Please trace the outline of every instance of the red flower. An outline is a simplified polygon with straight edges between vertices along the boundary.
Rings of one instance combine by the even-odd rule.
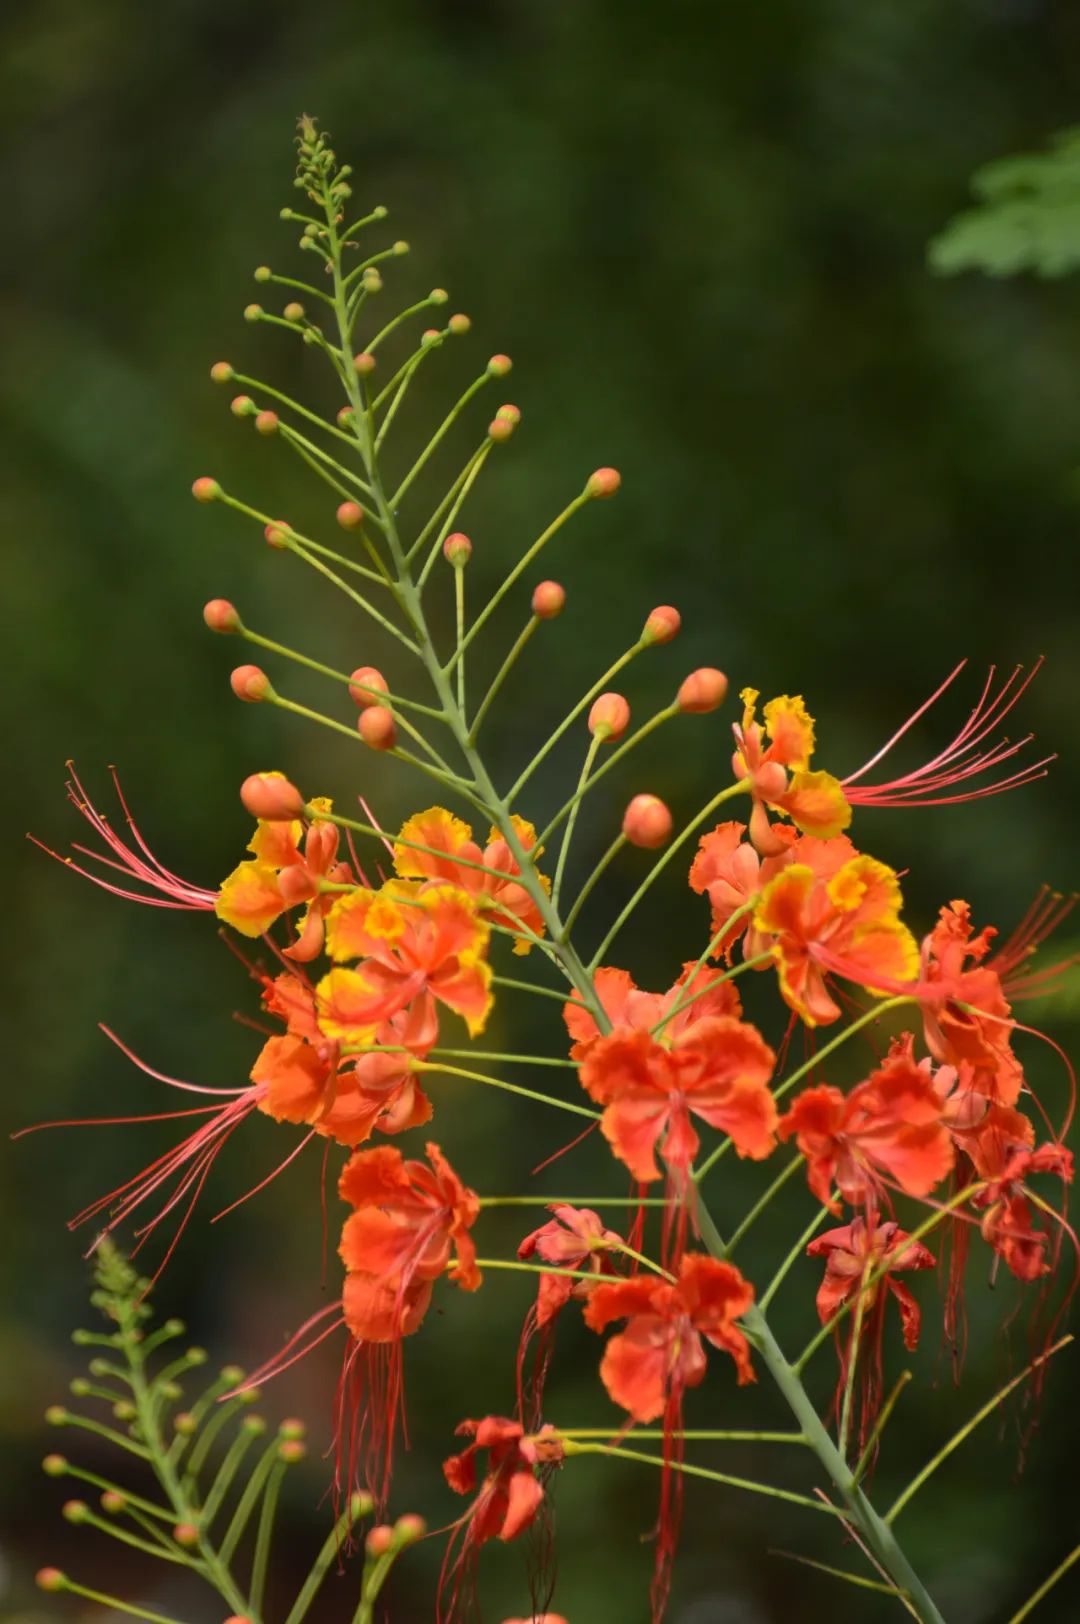
[[[248,847],[254,859],[240,864],[224,881],[215,904],[217,916],[247,937],[261,936],[288,908],[307,903],[296,941],[284,951],[287,957],[306,964],[318,956],[324,945],[324,919],[334,900],[333,892],[322,892],[321,881],[349,885],[355,880],[350,866],[337,860],[340,832],[335,824],[316,820],[306,825],[300,819],[289,821],[259,821]],[[324,798],[309,804],[328,813],[333,803]]]
[[[609,1340],[601,1365],[601,1376],[610,1397],[637,1422],[646,1423],[662,1416],[670,1395],[701,1384],[707,1366],[701,1338],[733,1356],[739,1385],[755,1381],[747,1339],[735,1322],[753,1304],[753,1289],[734,1265],[699,1254],[685,1254],[675,1282],[655,1275],[640,1275],[615,1282],[602,1282],[591,1291],[585,1310],[585,1322],[599,1332],[615,1320],[627,1319],[626,1329]]]
[[[743,957],[751,958],[768,949],[769,939],[757,931],[747,910],[767,883],[788,861],[791,847],[798,842],[797,832],[791,825],[777,824],[770,830],[778,848],[773,854],[763,859],[751,842],[745,839],[746,825],[735,820],[721,823],[700,839],[697,853],[689,871],[689,884],[696,893],[708,895],[712,911],[711,934],[716,940],[713,957],[723,956],[730,964],[733,946],[745,934]],[[736,914],[740,915],[725,932],[729,920]]]
[[[608,1253],[621,1248],[621,1237],[605,1227],[597,1214],[590,1209],[563,1205],[552,1205],[554,1218],[530,1233],[519,1243],[518,1256],[522,1260],[537,1257],[560,1268],[591,1271],[597,1278],[614,1273]],[[576,1279],[569,1275],[544,1273],[540,1278],[534,1321],[539,1328],[547,1325],[572,1297],[585,1298],[593,1288],[590,1281]]]
[[[651,1031],[661,1027],[664,1041],[674,1040],[697,1020],[720,1015],[739,1017],[743,1008],[735,983],[695,961],[684,963],[683,971],[666,993],[658,994],[640,990],[627,971],[609,966],[595,971],[593,987],[613,1030]],[[564,1022],[573,1041],[569,1056],[580,1063],[601,1033],[593,1015],[579,1003],[568,1000],[563,1009]]]
[[[802,832],[827,838],[840,834],[849,825],[852,814],[839,781],[827,772],[808,770],[815,743],[814,724],[800,696],[781,695],[765,704],[762,724],[756,721],[757,690],[748,687],[740,692],[744,705],[743,719],[732,727],[737,745],[731,762],[736,778],[747,781],[754,801],[749,826],[750,839],[763,856],[775,856],[783,847],[783,838],[769,823],[766,807],[785,814]]]
[[[998,1175],[986,1190],[974,1198],[974,1205],[985,1209],[980,1225],[982,1236],[1016,1277],[1024,1281],[1031,1281],[1049,1272],[1051,1265],[1045,1256],[1050,1236],[1037,1227],[1025,1180],[1031,1173],[1051,1173],[1070,1184],[1073,1176],[1073,1158],[1070,1149],[1055,1143],[1047,1143],[1035,1149],[1017,1147],[1008,1152]]]
[[[655,1160],[655,1150],[662,1139],[661,1154],[671,1172],[683,1183],[701,1143],[690,1119],[693,1115],[731,1136],[739,1155],[761,1160],[775,1147],[776,1106],[768,1087],[776,1057],[756,1029],[727,1015],[695,1020],[667,1047],[646,1032],[622,1029],[591,1043],[580,1069],[581,1082],[592,1098],[604,1108],[600,1126],[615,1153],[639,1181],[649,1182],[661,1176]]]
[[[803,1090],[777,1126],[780,1139],[794,1138],[807,1163],[809,1188],[834,1213],[840,1210],[830,1199],[834,1184],[843,1200],[854,1206],[876,1206],[883,1175],[911,1196],[927,1196],[952,1168],[955,1154],[949,1131],[942,1121],[944,1105],[927,1068],[914,1064],[909,1051],[896,1046],[883,1065],[847,1096],[833,1086],[823,1085]]]
[[[938,923],[922,944],[922,971],[918,987],[927,1045],[935,1059],[955,1067],[968,1066],[969,1086],[1004,1105],[1015,1105],[1023,1083],[1022,1067],[1011,1050],[1012,1013],[997,972],[986,962],[996,931],[990,926],[974,936],[967,902],[955,901],[940,910]]]
[[[815,1300],[821,1322],[828,1322],[843,1305],[862,1296],[862,1329],[864,1334],[875,1324],[879,1327],[885,1299],[882,1293],[885,1288],[895,1297],[900,1310],[905,1344],[911,1351],[917,1346],[922,1318],[918,1304],[905,1285],[894,1278],[894,1271],[931,1268],[935,1260],[926,1247],[914,1240],[893,1221],[875,1223],[860,1216],[847,1225],[829,1231],[813,1240],[806,1249],[809,1256],[826,1258],[826,1271]],[[880,1271],[880,1277],[868,1284],[872,1276]]]
[[[535,936],[544,935],[544,920],[530,892],[515,878],[521,871],[504,837],[492,827],[486,849],[473,840],[470,826],[438,806],[410,818],[401,830],[394,848],[394,867],[400,877],[448,881],[473,897],[477,907],[489,912],[496,923],[516,932],[521,926]],[[522,848],[536,860],[542,854],[536,847],[536,830],[525,820],[514,815],[511,821]],[[533,944],[523,935],[514,945],[515,954],[528,953]],[[538,875],[539,883],[548,891],[550,883],[546,876]],[[416,850],[417,845],[435,848],[431,851]]]
[[[443,1469],[448,1484],[456,1494],[477,1496],[470,1508],[457,1524],[447,1548],[440,1580],[437,1620],[455,1618],[463,1589],[470,1588],[479,1548],[494,1537],[506,1543],[517,1538],[534,1524],[544,1504],[544,1486],[537,1474],[560,1464],[564,1456],[561,1442],[549,1427],[527,1436],[519,1422],[491,1415],[479,1421],[465,1420],[456,1429],[457,1434],[473,1440],[461,1453],[445,1460]],[[480,1481],[477,1464],[479,1451],[488,1452],[487,1472]],[[449,1588],[449,1608],[444,1607]]]

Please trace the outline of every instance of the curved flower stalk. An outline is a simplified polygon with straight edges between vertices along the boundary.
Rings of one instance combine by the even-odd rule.
[[[187,1141],[95,1209],[118,1221],[178,1176],[148,1231],[203,1188],[220,1134],[258,1111],[278,1122],[292,1159],[315,1140],[343,1200],[341,1297],[316,1312],[256,1376],[263,1382],[330,1335],[344,1343],[336,1403],[338,1508],[362,1488],[381,1506],[388,1494],[409,1337],[433,1333],[427,1309],[440,1291],[494,1291],[508,1272],[532,1275],[538,1295],[507,1363],[507,1402],[458,1428],[470,1442],[446,1461],[447,1487],[469,1501],[453,1523],[434,1614],[448,1624],[469,1617],[485,1543],[533,1540],[532,1617],[552,1620],[550,1480],[594,1454],[656,1471],[661,1492],[650,1613],[664,1615],[686,1482],[783,1499],[840,1525],[871,1568],[856,1576],[924,1624],[942,1624],[933,1595],[897,1539],[894,1515],[975,1423],[960,1431],[884,1516],[863,1483],[901,1389],[883,1400],[894,1303],[908,1347],[915,1346],[937,1240],[953,1242],[944,1324],[955,1328],[970,1240],[1024,1285],[1046,1292],[1075,1238],[1052,1194],[1071,1180],[1072,1070],[1062,1111],[1033,1094],[1011,1000],[1041,983],[1030,956],[1063,910],[1039,904],[998,954],[956,900],[920,939],[905,917],[899,873],[855,844],[861,807],[972,799],[1042,774],[1047,761],[994,778],[1015,747],[990,742],[1027,684],[989,687],[957,739],[922,768],[886,783],[865,780],[895,739],[846,781],[816,765],[816,727],[802,696],[743,693],[727,778],[719,745],[706,752],[712,783],[702,809],[680,817],[632,773],[636,746],[662,728],[705,728],[727,698],[727,677],[711,666],[684,675],[668,704],[635,726],[625,687],[634,662],[673,642],[681,616],[662,604],[500,789],[480,747],[482,724],[567,601],[561,582],[531,578],[573,518],[620,490],[617,470],[598,468],[485,595],[472,587],[482,549],[459,527],[478,477],[519,428],[519,408],[500,404],[440,497],[423,498],[422,474],[511,361],[494,354],[424,444],[408,446],[408,401],[436,354],[471,328],[460,313],[408,340],[411,320],[447,305],[443,289],[383,323],[374,314],[386,265],[408,246],[365,249],[383,208],[353,221],[349,172],[306,118],[299,135],[301,208],[283,210],[319,271],[312,284],[259,267],[259,284],[289,289],[281,315],[250,304],[245,317],[302,340],[324,357],[345,401],[327,418],[223,361],[213,379],[241,387],[231,410],[320,481],[339,536],[334,546],[202,476],[193,496],[239,516],[289,565],[308,567],[355,606],[370,636],[404,655],[398,683],[338,652],[319,659],[249,627],[234,604],[214,598],[203,611],[208,628],[273,656],[275,675],[241,662],[229,682],[241,702],[272,704],[423,780],[415,814],[388,836],[359,791],[357,817],[273,771],[251,775],[240,792],[256,833],[207,908],[245,941],[273,1028],[252,1060],[250,1079]],[[559,1110],[611,1148],[610,1190],[551,1201],[552,1220],[527,1227],[515,1257],[479,1256],[487,1207],[545,1205],[545,1197],[476,1190],[466,1155],[449,1164],[427,1124],[452,1114],[465,1086],[500,1088],[524,1112]],[[673,965],[667,993],[643,991],[617,960],[615,944],[657,882],[680,864],[711,916]],[[596,1375],[616,1417],[586,1429],[560,1425],[543,1398],[559,1318],[577,1312],[603,1341]],[[734,1441],[798,1448],[817,1463],[814,1496],[698,1464],[693,1445]],[[682,1400],[690,1388],[722,1389],[728,1419],[740,1385],[768,1379],[793,1430],[685,1429]],[[778,1267],[747,1255],[747,1232],[800,1167],[819,1210]],[[551,1001],[557,1054],[496,1053],[481,1046],[493,1001],[525,995]],[[731,1149],[754,1168],[791,1144],[781,1172],[762,1166],[760,1193],[728,1238],[710,1218],[706,1178]],[[769,1320],[772,1301],[806,1253],[818,1262],[817,1329],[797,1359],[782,1350]],[[572,792],[542,831],[528,820],[530,782],[557,742],[578,739],[581,757]],[[605,849],[577,876],[578,809],[606,781],[625,795]],[[472,652],[480,632],[493,636],[521,585],[529,607],[486,691],[476,693]],[[632,848],[643,877],[590,949],[580,944],[598,922],[598,877]],[[752,971],[776,984],[775,1037],[744,1019],[738,978]],[[854,1088],[841,1088],[833,1057],[860,1032],[880,1051]],[[319,673],[334,698],[324,713],[287,697],[289,661]],[[839,1354],[835,1396],[808,1388],[808,1367],[831,1342]],[[455,634],[437,643],[430,599],[441,586]],[[876,1033],[900,1010],[908,1029],[882,1054]],[[789,1041],[801,1026],[817,1050],[790,1067]],[[116,863],[134,873],[148,854],[111,843]],[[1034,1380],[1065,1341],[1049,1339],[1027,1372]],[[815,1308],[808,1275],[797,1276],[810,1326]],[[555,1084],[536,1089],[527,1068],[550,1068]]]

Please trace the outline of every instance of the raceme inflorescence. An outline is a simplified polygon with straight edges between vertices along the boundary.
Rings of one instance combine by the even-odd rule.
[[[194,499],[230,510],[344,596],[408,678],[292,649],[253,629],[227,599],[206,604],[205,624],[275,664],[238,663],[230,683],[240,701],[278,706],[360,747],[357,804],[343,810],[275,768],[248,776],[239,795],[256,826],[241,860],[216,889],[188,883],[153,856],[118,789],[124,819],[114,826],[72,772],[68,793],[95,836],[64,860],[113,893],[159,907],[206,912],[250,967],[268,1026],[242,1086],[218,1090],[142,1070],[189,1095],[182,1140],[77,1217],[97,1224],[100,1245],[128,1220],[168,1258],[223,1146],[257,1112],[281,1125],[283,1153],[241,1200],[310,1147],[337,1182],[340,1274],[329,1301],[230,1396],[239,1397],[329,1338],[340,1341],[332,1495],[340,1517],[358,1494],[381,1513],[391,1494],[409,1338],[440,1334],[429,1310],[444,1292],[496,1291],[500,1271],[532,1272],[537,1295],[524,1323],[507,1326],[505,1387],[489,1415],[462,1418],[443,1470],[464,1507],[448,1529],[433,1616],[443,1622],[473,1616],[484,1543],[531,1537],[532,1618],[553,1620],[553,1485],[597,1456],[652,1465],[659,1495],[650,1598],[641,1615],[665,1613],[687,1478],[781,1498],[832,1517],[858,1571],[829,1567],[928,1624],[942,1616],[896,1535],[898,1513],[975,1423],[949,1440],[887,1511],[874,1506],[866,1481],[909,1373],[888,1369],[889,1316],[913,1350],[939,1262],[946,1339],[963,1343],[963,1271],[973,1249],[1026,1286],[1036,1345],[1031,1361],[975,1419],[1019,1386],[1038,1390],[1075,1276],[1075,1239],[1063,1212],[1074,1074],[1061,1054],[1061,1101],[1043,1101],[1025,1076],[1024,1051],[1041,1037],[1015,1011],[1067,968],[1032,966],[1035,953],[1070,905],[1046,891],[1004,941],[952,898],[920,937],[905,918],[899,873],[861,848],[861,827],[878,807],[930,809],[977,799],[1042,778],[1049,763],[1000,731],[1034,674],[991,675],[956,738],[920,767],[892,776],[883,760],[962,673],[961,665],[863,767],[842,778],[815,765],[815,724],[801,697],[740,691],[729,764],[692,817],[677,817],[649,784],[613,806],[606,849],[574,892],[569,856],[583,801],[606,793],[639,744],[672,722],[691,729],[728,702],[728,679],[711,666],[688,673],[667,705],[633,728],[629,699],[614,686],[637,658],[679,636],[679,611],[662,604],[505,785],[484,756],[484,726],[510,677],[554,631],[567,592],[540,574],[540,556],[573,517],[620,490],[618,471],[599,467],[479,604],[467,592],[473,543],[458,525],[484,465],[513,438],[521,412],[502,403],[434,505],[420,477],[472,420],[475,397],[511,370],[497,353],[420,448],[408,452],[403,405],[470,321],[455,313],[410,339],[411,324],[446,308],[441,288],[381,324],[375,317],[384,271],[408,246],[365,247],[385,208],[352,221],[350,171],[306,117],[298,139],[300,207],[281,210],[317,273],[310,283],[260,266],[256,282],[289,298],[280,315],[254,303],[244,312],[317,350],[344,399],[324,415],[223,361],[210,375],[237,390],[231,410],[304,463],[336,511],[334,546],[202,476]],[[544,1197],[487,1187],[496,1162],[454,1167],[440,1146],[439,1118],[457,1109],[442,1079],[501,1090],[522,1113],[550,1107],[607,1144],[611,1177],[606,1195],[562,1199],[525,1222],[516,1257],[479,1256],[487,1209],[544,1205]],[[640,989],[620,961],[636,910],[662,878],[700,896],[700,930],[673,952],[668,990]],[[598,1381],[613,1408],[592,1428],[564,1427],[544,1399],[558,1321],[570,1314],[595,1334]],[[693,1463],[696,1443],[789,1443],[817,1463],[813,1496]],[[803,1178],[815,1217],[780,1263],[747,1259],[746,1236],[786,1183]],[[493,1001],[546,1000],[556,1056],[490,1051],[481,1044]],[[768,1314],[796,1261],[817,1259],[816,1331],[798,1356],[780,1347]],[[625,848],[638,848],[642,878],[598,941],[581,941],[582,907]],[[386,830],[370,805],[375,755],[403,763],[430,787],[400,830]],[[581,739],[580,773],[544,829],[529,823],[531,784],[555,745]],[[727,1236],[709,1214],[709,1186],[729,1156],[761,1165],[754,1202]],[[475,639],[502,637],[495,614],[524,597],[529,608],[483,692],[470,681]],[[770,1381],[789,1431],[738,1429],[739,1387]],[[324,714],[289,698],[277,673],[291,661],[322,675],[333,698]],[[727,1428],[687,1430],[683,1399],[706,1381],[719,1395]],[[776,989],[771,1036],[743,1012],[747,975]],[[840,1088],[835,1057],[854,1036],[870,1054],[854,1087]],[[836,1380],[812,1399],[803,1375],[816,1353],[834,1349]],[[540,1091],[516,1080],[528,1064],[548,1065],[567,1087]]]

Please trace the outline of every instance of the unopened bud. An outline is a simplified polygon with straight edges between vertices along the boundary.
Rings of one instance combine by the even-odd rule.
[[[271,771],[249,775],[241,785],[240,798],[246,810],[258,820],[267,822],[292,821],[303,816],[305,803],[300,791],[283,775],[277,772]]]
[[[233,692],[241,700],[252,703],[259,702],[267,698],[272,692],[269,680],[264,672],[257,666],[249,664],[238,667],[231,673],[230,681]]]
[[[284,307],[283,313],[284,319],[296,323],[298,323],[303,320],[305,313],[305,308],[299,301],[292,301]]]
[[[246,1615],[229,1615],[223,1622],[223,1624],[252,1624],[252,1620]]]
[[[429,295],[429,302],[435,305],[443,305],[448,302],[449,296],[448,292],[442,288],[434,288]]]
[[[500,406],[495,415],[496,419],[505,421],[516,427],[520,422],[522,414],[519,407],[511,403],[507,403]]]
[[[253,274],[256,281],[262,283],[268,282],[272,274],[270,267],[264,265],[256,268]]]
[[[630,706],[625,697],[617,693],[610,692],[600,695],[591,708],[588,719],[588,729],[600,742],[615,741],[625,733],[630,720]]]
[[[561,613],[565,605],[566,593],[561,584],[552,580],[545,580],[538,584],[533,593],[531,603],[533,613],[540,619],[553,619]]]
[[[75,1377],[69,1384],[69,1389],[74,1396],[81,1397],[87,1396],[91,1390],[91,1383],[84,1378],[80,1377]]]
[[[220,1375],[222,1381],[234,1386],[242,1380],[244,1376],[244,1372],[241,1366],[233,1364],[229,1364],[221,1368]]]
[[[679,632],[681,625],[681,616],[678,610],[669,605],[660,605],[652,610],[646,620],[642,634],[642,641],[651,644],[670,642]]]
[[[351,673],[349,692],[353,700],[362,710],[379,703],[379,696],[386,695],[389,691],[389,685],[379,669],[366,666],[358,668]]]
[[[364,512],[361,506],[352,500],[341,502],[336,511],[336,519],[339,526],[348,531],[358,530],[362,526],[364,519]]]
[[[280,1459],[290,1464],[294,1464],[305,1458],[307,1452],[306,1445],[299,1439],[287,1439],[282,1441],[278,1448],[278,1455]]]
[[[373,1527],[368,1533],[365,1540],[365,1551],[370,1558],[376,1559],[385,1555],[390,1549],[394,1543],[394,1528],[387,1524],[381,1524]]]
[[[244,308],[243,315],[245,320],[251,322],[257,321],[263,316],[263,309],[258,303],[250,303]]]
[[[381,291],[383,286],[383,281],[380,271],[372,265],[364,271],[362,279],[365,289],[370,293],[377,293]]]
[[[471,318],[465,313],[455,313],[449,318],[448,325],[450,332],[455,335],[464,335],[471,329]]]
[[[220,361],[213,364],[210,370],[211,379],[217,383],[225,383],[231,381],[235,375],[232,365],[225,361]]]
[[[196,1417],[191,1412],[180,1412],[173,1418],[173,1427],[178,1434],[184,1437],[194,1435],[198,1425]]]
[[[380,751],[393,749],[396,743],[396,723],[392,712],[385,707],[375,705],[362,710],[357,722],[358,730],[364,742],[374,749]]]
[[[686,713],[703,714],[716,709],[724,702],[728,688],[727,676],[715,668],[702,667],[689,674],[680,686],[676,698],[676,703],[679,710]]]
[[[126,1497],[120,1492],[113,1490],[105,1490],[100,1497],[100,1504],[107,1513],[118,1514],[124,1510],[128,1503]]]
[[[89,1507],[81,1500],[74,1499],[66,1502],[62,1508],[62,1514],[66,1520],[74,1524],[85,1522],[90,1514]]]
[[[586,494],[593,498],[607,498],[613,496],[618,490],[621,484],[621,476],[617,469],[609,467],[604,467],[594,471],[590,476],[586,484]]]
[[[48,1424],[57,1426],[67,1424],[69,1415],[65,1408],[59,1405],[51,1405],[45,1412],[45,1419]]]
[[[422,1538],[426,1532],[427,1526],[425,1520],[417,1514],[404,1514],[397,1519],[394,1525],[394,1533],[396,1540],[399,1544],[411,1544]]]
[[[631,844],[646,849],[655,849],[666,843],[672,833],[673,823],[672,814],[664,802],[654,795],[643,793],[633,797],[626,809],[622,825],[623,833]]]
[[[183,1522],[174,1526],[172,1533],[174,1541],[185,1548],[190,1548],[197,1544],[200,1533],[194,1524]]]
[[[347,428],[351,426],[354,419],[353,408],[347,405],[340,408],[336,415],[336,421],[339,427],[343,428]]]
[[[267,1423],[264,1418],[256,1413],[244,1418],[241,1424],[243,1431],[252,1436],[259,1436],[266,1432]]]
[[[54,1567],[44,1567],[35,1574],[35,1584],[44,1591],[52,1593],[64,1590],[67,1584],[66,1576],[58,1569]]]
[[[68,1465],[66,1458],[57,1453],[51,1453],[42,1460],[42,1468],[47,1475],[56,1477],[65,1473]]]
[[[250,415],[257,410],[251,397],[245,394],[239,394],[230,403],[230,409],[234,416],[242,417]]]
[[[268,544],[272,547],[279,550],[285,548],[287,544],[287,537],[286,532],[288,528],[286,521],[275,521],[267,524],[264,528],[264,536]]]
[[[134,1404],[128,1400],[120,1400],[112,1406],[112,1413],[115,1418],[125,1423],[133,1421],[137,1414]],[[171,1398],[180,1397],[180,1388],[176,1388],[173,1394],[168,1393],[168,1387],[175,1384],[166,1384],[160,1390],[164,1396]]]
[[[279,418],[276,412],[269,410],[264,410],[257,413],[254,420],[254,425],[258,433],[267,436],[277,433],[279,426]]]
[[[448,562],[456,568],[460,568],[467,564],[472,554],[472,544],[470,538],[463,533],[455,532],[447,536],[443,543],[443,553]]]
[[[439,328],[428,328],[423,331],[421,335],[421,348],[429,348],[440,341],[442,334]]]
[[[369,375],[376,367],[376,357],[368,352],[362,352],[354,356],[353,365],[357,374],[361,376]]]
[[[222,493],[219,483],[211,477],[204,476],[195,480],[191,488],[193,497],[199,502],[208,503],[219,499]]]
[[[487,371],[491,376],[500,377],[505,376],[511,369],[513,364],[509,356],[500,353],[491,357],[487,364]]]
[[[503,443],[509,440],[513,433],[516,426],[514,422],[501,417],[496,417],[488,426],[488,433],[491,440],[497,443]]]
[[[359,1520],[371,1514],[374,1508],[374,1501],[372,1496],[368,1491],[357,1490],[352,1493],[349,1502],[349,1508],[351,1516],[354,1521]]]
[[[235,607],[230,601],[220,598],[207,601],[203,610],[203,616],[206,626],[215,633],[226,634],[238,632],[241,627],[240,617]]]
[[[410,251],[410,244],[405,240],[397,240],[392,246],[392,250],[394,254],[400,257],[406,254]]]
[[[279,1425],[279,1435],[286,1440],[300,1440],[306,1435],[306,1425],[303,1420],[296,1418],[286,1418]]]

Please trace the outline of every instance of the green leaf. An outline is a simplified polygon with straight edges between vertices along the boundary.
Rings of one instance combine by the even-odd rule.
[[[944,276],[974,269],[999,278],[1029,271],[1043,277],[1060,277],[1080,268],[1080,126],[1056,134],[1047,152],[1005,158],[984,166],[972,177],[971,188],[980,203],[956,216],[928,246],[928,260],[931,270]]]

